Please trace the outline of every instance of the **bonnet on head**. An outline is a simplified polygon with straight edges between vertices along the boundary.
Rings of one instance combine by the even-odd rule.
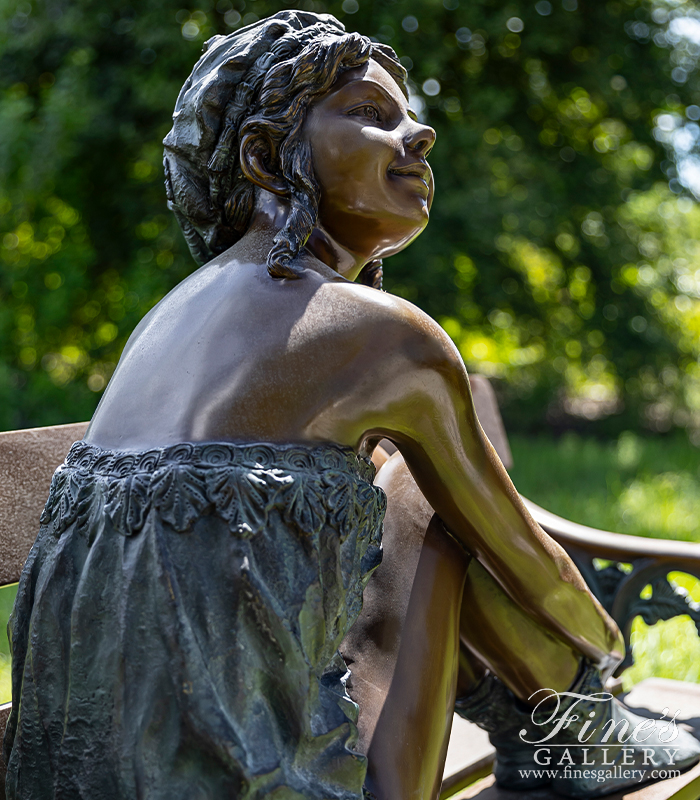
[[[313,39],[344,36],[344,26],[331,15],[289,10],[255,23],[227,36],[216,35],[205,43],[205,50],[179,94],[173,116],[173,127],[164,140],[165,182],[169,208],[174,212],[195,260],[201,265],[225,250],[238,240],[244,231],[232,208],[231,195],[241,191],[254,192],[250,183],[243,189],[235,189],[236,178],[241,176],[238,161],[238,131],[243,120],[254,112],[259,93],[268,70],[281,61],[294,57]]]

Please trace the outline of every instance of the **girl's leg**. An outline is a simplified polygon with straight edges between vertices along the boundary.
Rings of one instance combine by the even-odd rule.
[[[470,563],[463,594],[460,624],[461,646],[498,677],[521,700],[526,701],[534,693],[543,688],[564,692],[570,688],[578,673],[581,656],[538,624],[507,596],[490,575],[476,560]],[[458,696],[467,694],[460,685]]]
[[[567,689],[574,680],[579,656],[529,618],[476,562],[471,563],[461,547],[447,534],[410,475],[399,453],[383,466],[375,482],[387,492],[388,506],[384,537],[384,561],[365,589],[363,612],[340,648],[353,671],[350,693],[360,706],[360,748],[369,758],[368,788],[381,800],[403,800],[410,796],[435,797],[441,780],[456,694],[467,695],[478,683],[487,665],[524,701],[537,688]]]
[[[408,474],[397,468],[402,463],[392,458],[375,480],[390,496],[384,536],[384,560],[365,590],[363,612],[340,648],[352,671],[350,694],[359,705],[360,750],[369,756],[367,787],[379,800],[405,800],[410,797],[436,798],[440,786],[454,708],[459,650],[459,618],[464,580],[469,559],[436,518]],[[403,501],[419,513],[402,514]]]

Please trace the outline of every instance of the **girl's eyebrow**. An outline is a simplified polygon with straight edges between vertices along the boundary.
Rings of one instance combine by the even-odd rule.
[[[352,81],[342,88],[352,90],[353,87],[368,88],[379,92],[384,97],[385,101],[390,103],[396,107],[399,107],[399,105],[394,97],[391,96],[382,85],[371,79],[365,79],[367,80]],[[413,113],[409,108],[408,113],[413,115]]]

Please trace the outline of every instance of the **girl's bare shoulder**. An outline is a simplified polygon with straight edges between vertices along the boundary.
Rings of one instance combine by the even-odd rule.
[[[400,351],[405,357],[423,364],[448,361],[462,363],[461,358],[450,338],[437,322],[411,302],[392,294],[361,285],[343,282],[330,284],[320,294],[319,300],[325,307],[328,323],[337,334],[347,336],[351,333],[375,351]]]

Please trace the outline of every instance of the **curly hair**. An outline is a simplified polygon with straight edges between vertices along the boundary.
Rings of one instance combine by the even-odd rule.
[[[343,25],[331,16],[297,11],[284,11],[225,37],[217,36],[205,43],[205,51],[179,94],[173,118],[173,127],[164,141],[166,188],[169,207],[173,210],[196,262],[203,264],[232,246],[247,231],[255,205],[256,188],[244,175],[240,162],[240,142],[256,142],[269,168],[281,175],[288,186],[290,209],[285,225],[277,234],[267,260],[268,273],[275,278],[295,279],[301,274],[293,262],[317,224],[320,189],[314,174],[312,152],[300,135],[310,103],[330,90],[340,73],[374,59],[389,72],[406,95],[406,73],[393,50],[356,33],[345,33]],[[381,261],[368,262],[358,278],[361,282],[381,288]]]

